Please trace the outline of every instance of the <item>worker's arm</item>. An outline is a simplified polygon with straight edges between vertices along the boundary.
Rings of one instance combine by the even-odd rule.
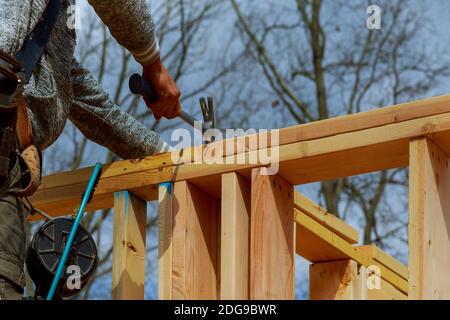
[[[18,1],[4,0],[0,0],[0,49],[5,52],[13,56],[20,50],[29,33],[32,31],[42,15],[49,0],[24,0]]]
[[[78,127],[87,138],[97,143],[106,147],[119,156],[125,159],[136,158],[168,151],[170,147],[162,140],[158,134],[148,129],[128,114],[124,112],[116,105],[112,101],[88,70],[84,69],[74,57],[72,67],[72,79],[74,99],[69,117],[72,122]]]
[[[112,35],[120,44],[131,52],[135,58],[143,67],[143,78],[152,85],[159,97],[156,103],[145,102],[152,111],[156,119],[163,117],[170,119],[178,116],[181,112],[181,107],[179,102],[180,92],[178,88],[161,61],[158,41],[156,35],[154,24],[149,9],[144,0],[89,0],[89,2],[95,10],[101,19],[108,27]]]

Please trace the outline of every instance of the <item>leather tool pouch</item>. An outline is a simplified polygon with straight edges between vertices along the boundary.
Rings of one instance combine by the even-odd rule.
[[[20,159],[23,175],[21,181],[22,189],[16,190],[16,194],[21,197],[27,197],[33,194],[37,189],[41,180],[41,156],[39,151],[33,144],[32,130],[25,99],[23,95],[24,73],[22,66],[15,59],[15,58],[0,50],[0,143],[0,182],[4,181],[8,178],[12,163],[11,159],[15,152],[14,148],[18,143],[20,154]]]

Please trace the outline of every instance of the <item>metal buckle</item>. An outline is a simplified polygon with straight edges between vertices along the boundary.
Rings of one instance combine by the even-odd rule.
[[[0,112],[5,111],[10,111],[16,108],[15,99],[23,90],[25,82],[25,77],[24,70],[20,63],[15,60],[14,58],[3,51],[0,50]]]

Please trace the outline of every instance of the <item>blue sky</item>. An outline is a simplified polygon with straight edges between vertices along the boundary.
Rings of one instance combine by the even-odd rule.
[[[443,58],[449,60],[450,60],[450,0],[413,0],[426,3],[429,7],[430,27],[433,28],[431,32],[436,33],[434,34],[435,40],[432,41],[437,42],[437,46],[443,51]],[[439,89],[440,93],[445,93],[450,92],[450,86],[443,83]]]

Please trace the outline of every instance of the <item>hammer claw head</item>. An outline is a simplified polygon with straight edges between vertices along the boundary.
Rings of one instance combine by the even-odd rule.
[[[212,97],[205,98],[203,97],[201,98],[200,99],[200,106],[202,111],[204,123],[208,125],[211,129],[216,127],[215,108],[214,101]]]

